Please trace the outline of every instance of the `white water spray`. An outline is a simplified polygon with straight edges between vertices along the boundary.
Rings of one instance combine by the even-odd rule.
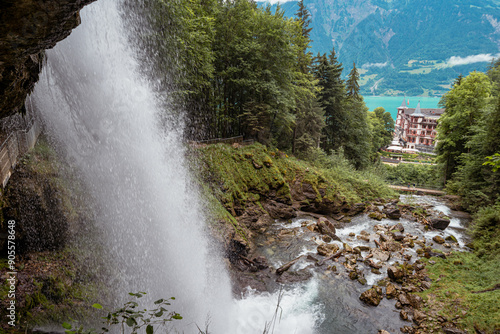
[[[207,318],[211,318],[211,330],[222,333],[229,324],[226,317],[228,307],[232,302],[229,279],[218,257],[209,253],[210,246],[203,232],[204,221],[195,195],[190,189],[180,132],[173,128],[159,127],[160,112],[148,83],[138,72],[139,67],[129,46],[116,1],[101,0],[82,10],[82,25],[67,38],[47,53],[48,61],[34,94],[36,103],[50,134],[60,142],[70,161],[76,165],[99,207],[97,219],[105,238],[106,246],[118,270],[106,286],[125,297],[128,292],[146,291],[151,298],[176,297],[173,309],[186,318],[186,332],[195,332],[195,325],[204,326]]]
[[[173,296],[177,297],[171,308],[185,317],[176,330],[187,333],[197,333],[196,326],[204,327],[208,318],[210,333],[262,333],[266,322],[272,319],[277,298],[275,294],[258,295],[252,294],[237,302],[232,298],[230,281],[219,255],[212,250],[203,230],[205,224],[195,192],[190,189],[183,147],[181,142],[182,130],[178,129],[176,120],[165,123],[159,107],[148,80],[139,74],[139,65],[129,44],[119,10],[120,0],[100,0],[82,10],[82,24],[69,37],[47,52],[48,60],[34,93],[35,101],[49,132],[61,145],[70,162],[76,166],[97,204],[97,221],[116,269],[115,274],[105,285],[119,297],[131,292],[146,291],[152,300]],[[287,292],[281,304],[283,312],[275,327],[274,334],[313,333],[316,309],[307,309],[317,288],[313,285],[301,291],[297,290]]]

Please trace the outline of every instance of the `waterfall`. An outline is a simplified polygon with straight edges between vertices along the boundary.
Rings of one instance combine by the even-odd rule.
[[[210,332],[220,334],[261,334],[275,312],[278,295],[250,293],[238,300],[233,299],[229,277],[219,255],[205,235],[206,223],[196,191],[191,188],[182,140],[182,126],[174,113],[164,110],[153,91],[152,84],[141,72],[119,11],[120,0],[100,0],[82,9],[82,23],[69,37],[47,52],[47,63],[32,96],[49,134],[58,144],[68,160],[77,170],[96,205],[96,221],[107,257],[112,259],[113,273],[102,285],[113,292],[117,299],[115,307],[121,305],[119,299],[131,292],[145,291],[150,300],[174,296],[173,309],[185,318],[176,324],[175,331],[187,333],[198,333],[196,326],[204,329],[208,320]],[[280,319],[274,328],[275,334],[312,333],[317,317],[316,308],[309,309],[317,295],[317,284],[308,284],[305,289],[299,287],[285,292],[281,302]]]
[[[97,211],[97,223],[104,236],[105,248],[117,269],[104,285],[119,295],[126,296],[128,292],[146,291],[153,299],[176,296],[172,308],[185,318],[186,332],[195,332],[196,325],[203,327],[207,319],[211,319],[210,329],[220,334],[228,328],[227,312],[232,303],[230,282],[219,255],[213,253],[203,230],[205,222],[195,191],[190,188],[183,146],[181,142],[182,132],[175,119],[165,126],[166,111],[161,110],[147,79],[140,75],[138,63],[128,41],[119,10],[119,1],[100,0],[82,10],[82,25],[73,31],[69,37],[47,52],[47,63],[34,93],[35,102],[50,135],[60,144],[68,159],[77,169],[98,206]]]

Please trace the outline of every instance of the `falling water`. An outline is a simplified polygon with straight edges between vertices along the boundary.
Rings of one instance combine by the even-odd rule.
[[[256,295],[251,293],[239,301],[232,298],[230,280],[220,258],[204,234],[205,221],[195,192],[191,189],[181,140],[182,132],[179,122],[166,116],[152,91],[151,83],[141,74],[119,12],[120,0],[100,0],[82,10],[82,24],[67,38],[47,53],[47,63],[34,93],[34,99],[50,135],[60,144],[68,159],[78,170],[97,205],[97,223],[105,241],[105,248],[114,265],[114,274],[106,279],[105,286],[112,290],[118,298],[130,292],[146,291],[152,299],[175,296],[174,310],[185,318],[176,329],[186,333],[197,333],[196,326],[204,327],[208,319],[211,333],[262,333],[266,323],[272,318],[277,300],[277,294]],[[312,333],[317,316],[316,309],[308,307],[314,298],[317,288],[314,284],[286,292],[282,302],[281,323],[276,324],[275,333]]]
[[[105,285],[117,293],[125,296],[128,292],[145,291],[154,298],[176,296],[173,308],[186,318],[186,330],[192,332],[196,323],[202,327],[209,316],[212,320],[211,329],[220,333],[228,325],[220,326],[227,305],[231,305],[230,282],[219,258],[210,253],[210,245],[203,232],[204,221],[196,197],[190,188],[180,130],[159,125],[160,116],[155,97],[147,80],[138,73],[139,67],[128,44],[116,1],[100,0],[82,11],[82,25],[52,50],[48,51],[46,67],[34,94],[36,103],[50,134],[61,144],[68,158],[78,169],[98,206],[98,223],[105,238],[107,251],[118,269]]]

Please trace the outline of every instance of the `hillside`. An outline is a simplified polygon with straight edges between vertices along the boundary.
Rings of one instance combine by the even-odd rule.
[[[347,67],[344,74],[348,73],[354,61],[362,71],[362,89],[365,94],[383,94],[390,95],[405,92],[409,95],[441,95],[459,74],[465,75],[474,70],[485,70],[489,59],[488,55],[498,55],[500,45],[500,6],[498,1],[487,0],[435,1],[397,0],[393,1],[375,0],[360,0],[351,2],[315,0],[304,0],[305,5],[310,9],[313,29],[311,35],[313,41],[311,50],[313,54],[329,52],[334,46],[341,62]],[[293,16],[297,9],[297,1],[290,1],[282,5],[286,16]]]

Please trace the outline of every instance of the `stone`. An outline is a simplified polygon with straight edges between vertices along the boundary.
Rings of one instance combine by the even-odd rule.
[[[360,234],[365,236],[369,236],[371,234],[365,230],[361,230],[363,231],[360,231]]]
[[[360,296],[360,300],[369,305],[376,306],[380,304],[382,297],[382,295],[381,288],[377,287],[374,287],[370,289],[363,292]]]
[[[331,255],[335,253],[339,250],[339,246],[336,244],[322,244],[317,247],[317,252],[318,254],[323,256],[327,256]]]
[[[267,211],[271,218],[276,219],[282,219],[287,220],[293,218],[295,218],[297,215],[293,208],[291,206],[271,200],[264,202],[263,206],[266,211]]]
[[[383,248],[390,252],[397,252],[401,250],[402,249],[402,245],[400,243],[393,241],[389,241],[385,243],[383,243]]]
[[[370,242],[370,240],[368,236],[360,235],[359,235],[355,237],[359,240],[362,240],[366,242]]]
[[[348,277],[352,280],[354,280],[358,279],[359,275],[357,271],[353,270],[354,271],[350,271],[348,276],[350,276]]]
[[[437,229],[442,230],[446,229],[449,225],[450,224],[450,220],[448,218],[440,217],[432,217],[429,222],[431,227]]]
[[[391,333],[385,330],[380,330],[379,329],[378,334],[391,334]]]
[[[396,220],[401,218],[401,213],[399,208],[398,207],[390,206],[383,210],[383,213],[390,219]]]
[[[385,218],[385,214],[384,214],[381,212],[370,212],[368,215],[369,218],[374,219],[380,221],[384,218]]]
[[[403,241],[405,237],[403,236],[405,235],[399,234],[394,234],[393,236],[394,240],[399,242]]]
[[[397,289],[395,285],[391,283],[388,283],[386,287],[386,297],[387,299],[391,299],[396,298],[398,293]]]
[[[447,241],[449,241],[454,243],[458,243],[458,242],[455,236],[451,235],[448,236],[444,239]]]
[[[419,296],[415,294],[410,294],[408,295],[410,304],[414,309],[419,309],[421,306],[423,302],[423,299]]]
[[[390,258],[390,254],[389,252],[374,248],[375,249],[371,249],[371,254],[373,255],[373,259],[375,259],[382,262],[387,262]]]
[[[410,302],[406,294],[404,293],[400,293],[398,296],[398,301],[403,305],[410,305]]]
[[[382,267],[382,265],[373,261],[374,260],[370,259],[366,261],[366,264],[371,267],[377,269],[383,268]]]
[[[444,244],[445,242],[445,241],[441,236],[437,235],[435,236],[434,236],[432,240],[439,244]]]
[[[322,238],[323,241],[327,243],[331,242],[332,240],[332,238],[331,237],[327,235],[323,235]]]
[[[407,312],[406,313],[406,309],[405,311],[404,309],[400,311],[400,318],[403,320],[407,321],[409,318],[409,316]]]
[[[358,249],[360,251],[358,252],[356,250],[356,253],[361,253],[359,252],[365,251],[369,251],[371,248],[367,246],[362,245],[354,247],[354,250]]]
[[[416,310],[414,310],[413,315],[413,320],[416,324],[420,324],[424,319],[425,321],[426,316],[423,312]]]
[[[354,237],[356,234],[354,232],[350,232],[349,235],[350,237]]]
[[[422,289],[426,290],[429,289],[430,289],[431,285],[431,283],[426,281],[422,281],[421,284]]]
[[[363,277],[358,277],[357,281],[361,284],[364,285],[368,284],[367,283],[366,279]]]
[[[387,272],[390,279],[396,282],[400,282],[402,281],[404,277],[404,273],[402,269],[399,267],[394,266],[390,266],[389,268],[388,266]]]

